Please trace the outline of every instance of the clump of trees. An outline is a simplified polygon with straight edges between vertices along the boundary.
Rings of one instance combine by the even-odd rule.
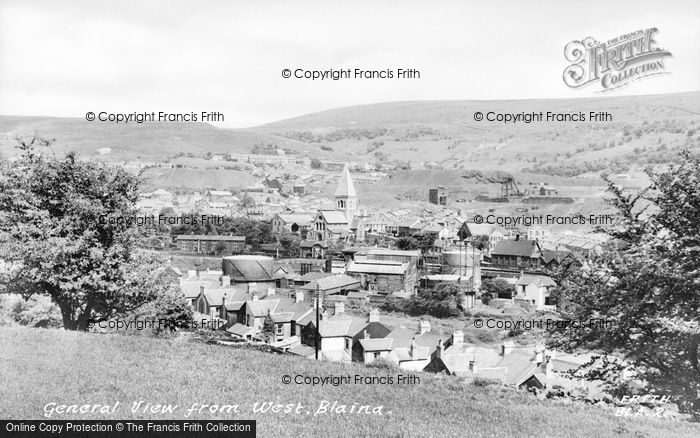
[[[388,298],[383,306],[384,310],[391,311],[399,311],[414,316],[429,315],[441,318],[445,318],[462,316],[466,310],[464,306],[464,293],[457,285],[451,284],[445,284],[433,290],[420,290],[414,295],[407,299],[399,298]]]
[[[106,221],[104,218],[135,217],[140,176],[96,162],[80,160],[74,152],[59,157],[51,148],[51,141],[35,137],[29,140],[18,139],[20,155],[16,161],[0,160],[0,259],[5,262],[0,272],[0,292],[18,294],[27,299],[35,295],[47,295],[60,309],[63,327],[70,330],[86,330],[90,321],[106,320],[136,309],[156,299],[171,287],[166,266],[161,259],[144,254],[136,249],[139,233],[132,221]]]
[[[512,298],[514,291],[514,287],[505,280],[500,278],[494,279],[487,279],[482,282],[480,291],[481,290],[482,294],[486,294],[493,298],[497,298],[508,299]]]
[[[698,351],[700,330],[700,159],[686,151],[681,154],[681,164],[670,164],[663,172],[647,171],[652,184],[640,193],[628,193],[608,180],[613,205],[617,211],[616,226],[606,230],[615,243],[601,256],[593,258],[582,266],[563,266],[557,274],[558,287],[553,293],[559,303],[562,319],[572,321],[606,320],[606,325],[562,326],[552,332],[552,346],[572,351],[580,347],[592,348],[604,355],[621,355],[637,368],[640,376],[649,383],[649,391],[670,396],[687,411],[699,410],[700,370]],[[612,386],[619,384],[620,380],[616,377],[609,380]]]

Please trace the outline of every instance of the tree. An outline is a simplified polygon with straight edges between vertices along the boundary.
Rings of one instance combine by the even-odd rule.
[[[275,324],[273,319],[269,310],[268,309],[268,313],[264,319],[262,328],[262,332],[265,342],[269,343],[272,339],[274,335],[275,331]]]
[[[246,193],[241,200],[240,205],[241,203],[241,208],[245,209],[254,208],[256,207],[256,203],[254,198],[248,194]]]
[[[473,236],[469,239],[473,246],[477,249],[481,251],[487,250],[489,247],[489,236],[485,235],[477,235]]]
[[[568,350],[584,346],[595,349],[606,355],[614,352],[635,365],[641,377],[647,380],[655,393],[671,395],[686,410],[698,409],[698,394],[700,390],[700,367],[698,363],[698,343],[700,339],[700,196],[700,160],[686,151],[681,154],[682,163],[669,165],[664,172],[647,171],[651,184],[642,192],[629,194],[608,180],[609,191],[613,196],[612,204],[617,212],[615,225],[607,231],[614,243],[601,256],[593,258],[582,266],[570,265],[561,267],[556,276],[558,286],[553,293],[559,304],[562,318],[566,321],[605,320],[605,325],[591,325],[560,326],[552,332],[551,345]]]
[[[47,294],[60,309],[64,328],[71,330],[87,330],[89,320],[104,320],[137,308],[159,296],[169,285],[163,279],[167,270],[161,259],[138,252],[135,247],[140,233],[132,219],[137,213],[135,208],[140,178],[121,169],[109,167],[101,163],[80,160],[74,152],[61,157],[53,154],[50,141],[34,137],[30,142],[18,138],[20,157],[11,164],[5,160],[0,160],[0,257],[8,266],[0,272],[0,292],[20,294],[26,299],[34,295]],[[36,148],[44,146],[41,152]]]
[[[509,299],[512,298],[513,292],[513,286],[504,280],[500,278],[494,279],[487,279],[482,282],[481,289],[482,294],[487,294],[492,296],[492,297]]]
[[[385,309],[391,311],[401,311],[413,316],[426,315],[430,315],[442,318],[456,317],[462,315],[464,311],[464,294],[457,284],[444,284],[433,290],[421,290],[416,294],[407,299],[399,298],[388,298],[384,305]]]
[[[310,167],[313,169],[321,169],[323,168],[323,164],[320,160],[316,158],[312,158],[310,162]]]
[[[415,250],[419,248],[419,244],[416,238],[410,237],[399,237],[396,242],[396,247],[400,250]]]

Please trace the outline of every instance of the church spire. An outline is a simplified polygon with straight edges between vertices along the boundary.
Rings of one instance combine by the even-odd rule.
[[[355,197],[357,196],[352,178],[350,174],[349,168],[346,163],[345,165],[335,192],[335,197]]]
[[[336,209],[344,212],[349,225],[351,223],[357,208],[357,195],[352,178],[350,174],[348,166],[346,164],[341,175],[338,185],[335,192]]]

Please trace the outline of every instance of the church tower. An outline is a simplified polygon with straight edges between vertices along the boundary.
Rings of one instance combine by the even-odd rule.
[[[341,175],[335,194],[336,210],[343,211],[345,214],[349,225],[351,223],[357,209],[357,195],[351,175],[348,166],[346,164]]]

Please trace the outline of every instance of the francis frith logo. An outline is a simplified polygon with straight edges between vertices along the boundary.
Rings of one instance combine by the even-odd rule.
[[[672,56],[671,52],[659,47],[655,39],[658,28],[648,28],[619,36],[604,42],[600,42],[591,37],[572,41],[566,45],[564,52],[567,61],[572,63],[564,70],[563,79],[566,85],[572,88],[578,88],[588,85],[598,84],[601,88],[598,93],[613,91],[641,79],[656,75],[669,73],[666,69],[664,58]]]

